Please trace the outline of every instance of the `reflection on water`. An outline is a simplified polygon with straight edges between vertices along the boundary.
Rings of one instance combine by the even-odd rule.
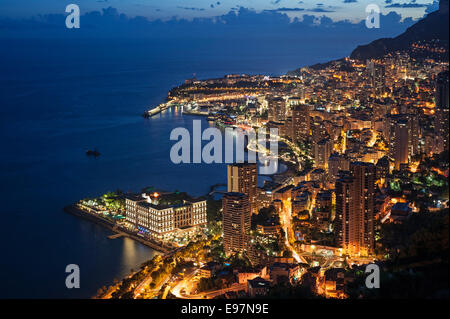
[[[126,263],[128,259],[129,260],[135,259],[136,253],[136,242],[128,238],[124,238],[123,243],[123,248],[122,259],[123,263]]]
[[[159,254],[159,253],[137,242],[132,239],[125,237],[123,239],[122,262],[124,264],[129,265],[133,267],[143,260],[144,257],[144,261],[152,259],[155,255]]]

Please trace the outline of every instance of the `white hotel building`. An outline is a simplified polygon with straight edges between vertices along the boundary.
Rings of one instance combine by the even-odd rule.
[[[199,230],[199,226],[206,225],[207,221],[206,200],[190,201],[183,200],[183,203],[176,205],[159,205],[158,200],[159,194],[154,193],[156,196],[152,195],[148,196],[144,194],[138,195],[127,196],[125,204],[126,208],[126,220],[142,233],[152,238],[159,240],[167,240],[179,235],[193,234]]]

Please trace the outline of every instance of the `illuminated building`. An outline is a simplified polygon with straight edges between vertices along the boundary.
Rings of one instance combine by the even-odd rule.
[[[352,218],[350,218],[350,232],[354,232],[351,236],[355,243],[349,242],[355,252],[360,252],[365,255],[373,252],[374,244],[374,207],[375,185],[375,165],[370,163],[358,162],[354,162],[349,166],[353,176],[353,211]]]
[[[284,124],[284,126],[282,130],[283,135],[289,138],[292,138],[293,134],[294,134],[292,121],[292,117],[290,116],[288,116],[285,121]]]
[[[262,234],[270,236],[275,236],[280,233],[281,229],[281,226],[278,221],[271,220],[262,225],[260,224],[257,225],[257,231]]]
[[[324,123],[321,118],[316,116],[312,122],[311,121],[311,126],[312,138],[313,142],[318,142],[323,139],[328,137],[328,133],[324,124]]]
[[[339,174],[339,171],[344,171],[349,170],[349,166],[350,162],[347,156],[338,154],[339,153],[332,153],[328,160],[328,178],[330,182],[334,184]]]
[[[267,131],[270,131],[270,129],[277,129],[278,131],[278,135],[281,136],[286,136],[286,135],[289,130],[289,129],[286,124],[285,121],[281,122],[277,122],[269,121],[266,125]]]
[[[315,202],[315,207],[313,217],[318,227],[324,230],[328,230],[328,223],[330,219],[331,215],[332,203],[332,195],[330,191],[322,191],[317,194]]]
[[[292,107],[292,140],[297,142],[305,139],[309,136],[310,130],[310,125],[309,106],[304,104],[299,104]]]
[[[419,121],[419,117],[418,110],[417,108],[412,108],[407,116],[408,120],[408,140],[409,156],[410,158],[417,154],[419,154],[419,140],[421,136]]]
[[[309,173],[310,178],[310,182],[311,181],[317,182],[321,187],[326,183],[327,178],[327,174],[325,170],[321,168],[316,168]]]
[[[336,181],[335,185],[336,199],[336,209],[335,228],[340,246],[344,249],[350,245],[350,224],[351,206],[353,202],[352,192],[353,178],[347,171],[346,174],[342,174]]]
[[[300,265],[296,264],[276,262],[271,265],[270,270],[270,280],[276,284],[288,283],[292,283],[296,278],[301,276],[301,270]]]
[[[274,192],[273,199],[275,200],[277,199],[282,201],[283,202],[289,202],[291,199],[292,193],[292,189],[295,187],[292,185],[288,185],[279,189]]]
[[[394,160],[395,168],[397,171],[402,164],[406,164],[410,161],[411,157],[419,153],[419,142],[421,135],[419,121],[419,117],[417,110],[411,109],[408,114],[395,114],[386,117],[385,125],[383,134],[386,140],[389,141],[389,156]]]
[[[236,164],[231,164],[227,166],[227,192],[232,192],[243,193],[247,195],[249,199],[250,209],[252,213],[256,214],[258,211],[258,206],[257,199],[258,195],[257,184],[257,163],[238,163]]]
[[[389,142],[389,156],[394,162],[395,169],[398,170],[402,164],[407,164],[409,161],[411,150],[410,152],[411,147],[410,147],[412,139],[410,138],[411,134],[411,124],[410,117],[406,114],[396,114],[390,116],[386,118],[386,124],[384,133],[385,137]]]
[[[388,158],[385,156],[384,156],[377,161],[376,168],[376,180],[385,179],[389,173],[390,164]]]
[[[209,262],[198,270],[200,271],[198,272],[199,276],[206,278],[211,278],[219,269],[220,271],[221,264],[213,261]]]
[[[310,209],[311,203],[311,199],[312,195],[309,191],[305,191],[301,193],[300,193],[296,196],[293,199],[291,203],[292,213],[294,216],[298,215],[304,211],[308,211]]]
[[[350,255],[368,255],[373,252],[374,244],[374,206],[375,184],[375,165],[370,163],[358,162],[354,162],[350,164],[350,172],[348,172],[336,181],[336,226],[341,247],[345,249]]]
[[[328,160],[331,154],[332,148],[332,141],[329,139],[323,139],[314,144],[314,155],[315,167],[325,169],[325,171],[328,167]]]
[[[224,194],[222,204],[223,202],[223,238],[225,254],[228,256],[234,253],[242,253],[248,250],[249,246],[249,235],[251,223],[251,216],[248,196],[242,193],[229,192]]]
[[[287,112],[288,116],[292,116],[292,109],[296,106],[302,104],[303,100],[301,97],[297,96],[292,96],[288,98],[287,103],[287,108],[288,106]]]
[[[396,170],[400,169],[401,164],[407,164],[409,160],[409,130],[408,121],[405,119],[400,119],[395,121],[394,134],[392,137],[393,141],[391,144],[393,148],[392,153],[394,161],[394,166]]]
[[[258,277],[265,279],[269,278],[267,266],[257,266],[259,267],[254,267],[250,268],[246,267],[239,268],[235,268],[233,269],[233,273],[236,277],[237,281],[239,284],[243,284],[247,283],[248,280],[252,280]]]
[[[169,239],[179,233],[183,233],[190,234],[195,232],[198,227],[207,223],[206,210],[206,200],[190,200],[192,201],[183,200],[182,203],[172,204],[160,204],[160,198],[166,195],[155,193],[144,197],[137,195],[128,195],[125,200],[126,216],[127,221],[143,234],[155,239],[162,240]]]
[[[286,118],[286,104],[285,100],[281,97],[275,97],[271,96],[267,98],[268,102],[268,119],[269,121],[278,122],[284,121]]]
[[[368,75],[370,84],[376,91],[377,92],[381,92],[383,88],[385,85],[385,66],[380,64],[375,64],[374,62],[370,61],[369,61],[367,65]]]
[[[342,268],[332,268],[326,270],[324,274],[324,292],[326,297],[331,298],[345,298],[345,289],[344,291],[345,283],[345,270]]]
[[[384,103],[378,102],[380,103],[374,103],[373,108],[373,121],[384,118],[387,114],[389,114],[391,106],[389,105],[391,104]]]

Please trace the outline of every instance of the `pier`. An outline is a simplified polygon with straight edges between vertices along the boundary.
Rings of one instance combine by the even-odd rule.
[[[126,234],[121,232],[114,234],[107,237],[109,239],[114,239],[122,237],[127,235]]]

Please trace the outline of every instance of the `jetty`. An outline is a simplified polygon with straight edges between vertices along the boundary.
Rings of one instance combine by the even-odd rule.
[[[162,103],[156,107],[145,112],[143,116],[147,118],[149,118],[155,115],[160,113],[165,110],[166,110],[172,106],[172,104],[170,103]]]
[[[114,234],[107,237],[109,239],[114,239],[126,236],[126,234],[122,232],[121,232]]]

